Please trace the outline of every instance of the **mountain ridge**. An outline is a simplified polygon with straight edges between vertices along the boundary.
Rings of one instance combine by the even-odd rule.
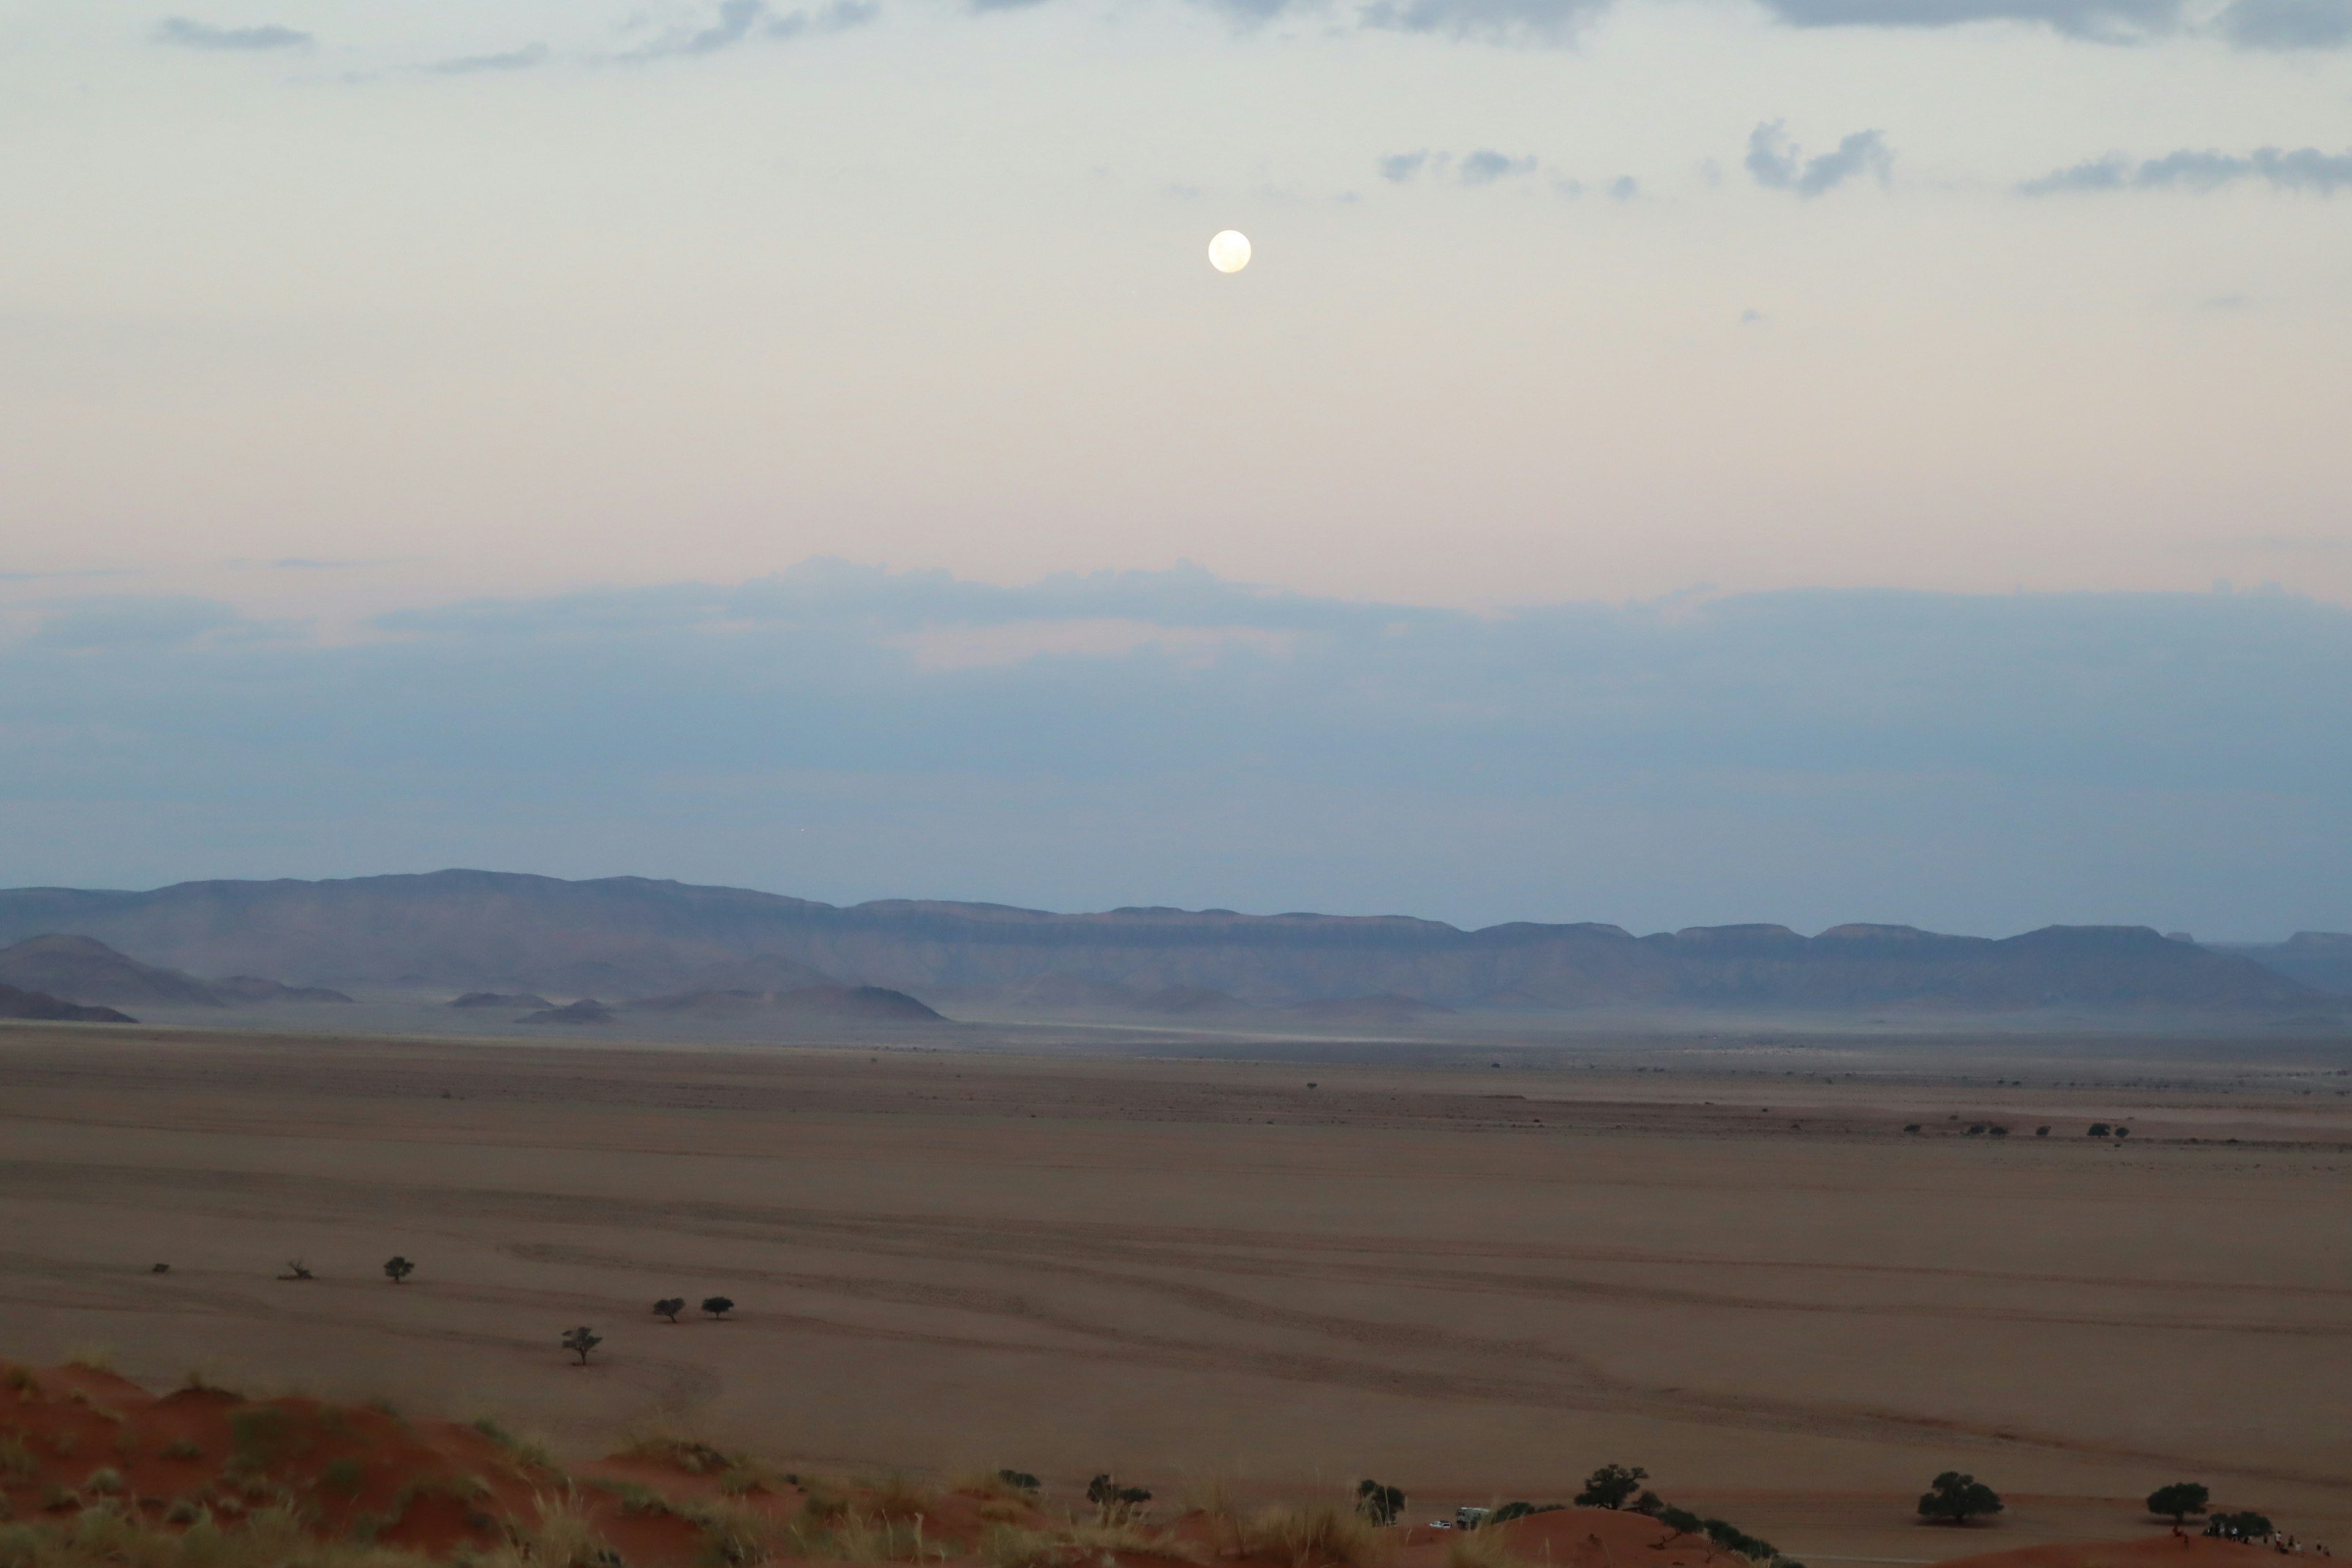
[[[883,987],[913,994],[1013,992],[1053,980],[1154,992],[1212,992],[1274,1006],[1394,995],[1448,1008],[1941,1006],[1965,1010],[2061,1007],[2293,1009],[2327,1004],[2328,994],[2243,955],[2200,947],[2142,927],[2048,927],[2006,938],[1954,937],[1899,925],[1848,923],[1810,938],[1784,926],[1755,923],[1637,935],[1605,922],[1510,922],[1470,930],[1404,915],[1241,914],[1144,906],[1079,914],[931,900],[888,900],[845,907],[749,889],[633,877],[572,881],[522,873],[459,870],[341,879],[189,882],[142,892],[46,888],[0,890],[0,943],[53,932],[84,935],[194,973],[279,974],[307,985],[442,986],[643,998],[741,985],[755,975]]]

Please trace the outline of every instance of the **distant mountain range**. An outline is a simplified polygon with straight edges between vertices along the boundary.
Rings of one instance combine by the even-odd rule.
[[[1328,1022],[1400,1022],[1440,1010],[1690,1008],[2187,1009],[2292,1013],[2332,1006],[2352,987],[2352,938],[2308,933],[2276,948],[2219,951],[2137,927],[2051,927],[2002,940],[1946,936],[1901,926],[1847,924],[1810,938],[1774,925],[1714,926],[1638,937],[1612,925],[1513,923],[1472,931],[1410,918],[1138,909],[1066,915],[985,904],[890,900],[843,907],[742,889],[625,878],[574,882],[521,874],[454,870],[331,881],[193,882],[140,893],[31,888],[0,892],[0,943],[54,934],[87,936],[183,974],[279,975],[281,981],[194,982],[224,1001],[230,988],[425,988],[631,999],[703,996],[696,1011],[806,1005],[744,1001],[825,986],[881,986],[945,1006],[956,998],[1175,1018],[1276,1007]],[[0,981],[79,1001],[136,1001],[79,993],[57,973],[0,967]]]

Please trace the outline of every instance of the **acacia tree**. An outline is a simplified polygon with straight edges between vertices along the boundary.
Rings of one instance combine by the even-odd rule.
[[[1583,1489],[1573,1500],[1575,1506],[1621,1510],[1635,1498],[1648,1474],[1643,1468],[1605,1464],[1588,1475]]]
[[[2150,1514],[2171,1517],[2177,1526],[2189,1515],[2206,1513],[2210,1500],[2210,1489],[2202,1484],[2182,1481],[2160,1487],[2149,1494],[2146,1500]]]
[[[590,1351],[602,1342],[601,1338],[586,1326],[580,1326],[566,1331],[561,1338],[562,1347],[575,1353],[579,1359],[578,1364],[587,1365]]]
[[[384,1274],[395,1284],[403,1283],[405,1278],[414,1271],[415,1265],[403,1256],[395,1255],[385,1262],[383,1267]]]
[[[1957,1526],[1963,1525],[1971,1516],[1996,1514],[2004,1509],[2000,1499],[1990,1487],[1975,1479],[1974,1476],[1948,1470],[1936,1477],[1928,1491],[1918,1501],[1917,1513],[1924,1518],[1944,1521]]]
[[[671,1323],[676,1323],[679,1313],[686,1309],[686,1300],[681,1298],[665,1298],[653,1304],[653,1311],[667,1318]]]
[[[723,1320],[726,1314],[733,1309],[735,1304],[731,1300],[723,1296],[715,1296],[705,1299],[700,1304],[700,1310],[715,1318]]]

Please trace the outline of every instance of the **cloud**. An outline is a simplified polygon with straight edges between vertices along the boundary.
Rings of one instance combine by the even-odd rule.
[[[1762,0],[1766,9],[1780,21],[1800,27],[1856,26],[1927,28],[1999,21],[2042,25],[2065,34],[2111,42],[2130,42],[2176,31],[2182,26],[2182,0]]]
[[[269,51],[307,47],[316,42],[311,34],[282,26],[272,25],[221,26],[184,17],[169,17],[157,24],[153,36],[159,42],[177,47],[220,51]]]
[[[677,29],[619,58],[637,61],[716,55],[756,40],[785,40],[807,35],[842,31],[866,25],[879,17],[879,6],[869,0],[837,0],[814,11],[803,9],[779,14],[764,0],[721,0],[709,20],[701,26]]]
[[[1759,123],[1751,133],[1745,165],[1758,184],[1768,188],[1788,190],[1806,199],[1823,195],[1858,174],[1873,174],[1885,185],[1889,177],[1894,158],[1878,130],[1859,131],[1845,137],[1835,151],[1804,161],[1801,150],[1787,136],[1784,121]]]
[[[1514,157],[1491,149],[1480,149],[1465,155],[1459,163],[1456,178],[1461,184],[1475,186],[1489,184],[1502,180],[1525,176],[1535,172],[1538,165],[1538,160],[1532,155]]]
[[[2244,47],[2280,50],[2340,47],[2352,43],[2352,0],[2236,0],[2215,19],[2214,29],[2231,42]]]
[[[2123,191],[2178,190],[2201,193],[2252,181],[2281,189],[2326,195],[2352,187],[2352,152],[2334,155],[2314,148],[2288,150],[2267,146],[2244,154],[2184,149],[2137,163],[2119,153],[2074,165],[2021,184],[2020,193],[2033,195]]]
[[[1554,45],[1567,41],[1583,24],[1607,8],[1611,0],[1375,0],[1360,13],[1360,24],[1368,28],[1432,34],[1504,44]]]
[[[1377,165],[1381,177],[1394,184],[1409,184],[1425,174],[1467,187],[1478,187],[1532,174],[1539,168],[1539,160],[1533,154],[1515,157],[1492,149],[1480,149],[1458,157],[1449,153],[1421,150],[1380,158]]]
[[[425,68],[436,75],[467,75],[511,72],[534,68],[546,63],[551,56],[545,44],[534,43],[520,48],[504,52],[454,58],[436,62]]]
[[[1390,155],[1379,160],[1378,166],[1381,177],[1392,183],[1401,184],[1412,182],[1430,163],[1433,154],[1425,149],[1414,152]],[[1446,155],[1437,154],[1441,166]]]

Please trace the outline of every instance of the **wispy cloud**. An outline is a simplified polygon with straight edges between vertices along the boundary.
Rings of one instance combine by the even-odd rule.
[[[2184,22],[2181,0],[1762,0],[1766,9],[1780,20],[1800,27],[1859,26],[1901,28],[1937,28],[1987,22],[2014,22],[2044,26],[2065,34],[2110,42],[2132,42],[2177,31]]]
[[[1894,158],[1879,130],[1868,130],[1846,135],[1835,151],[1807,160],[1785,132],[1785,121],[1759,123],[1751,133],[1745,165],[1757,183],[1766,188],[1787,190],[1805,198],[1820,196],[1857,175],[1874,174],[1883,185],[1889,177]]]
[[[2338,154],[2310,148],[2288,150],[2266,146],[2243,154],[2184,149],[2157,158],[2136,162],[2119,153],[2074,165],[2021,184],[2019,191],[2030,195],[2127,191],[2174,191],[2208,192],[2247,182],[2262,183],[2279,189],[2326,195],[2352,187],[2352,151]]]
[[[1536,174],[1541,163],[1534,154],[1513,155],[1491,149],[1479,149],[1457,157],[1452,153],[1422,150],[1388,155],[1376,161],[1381,177],[1393,184],[1409,184],[1423,177],[1468,187],[1480,187]]]
[[[307,47],[315,42],[312,34],[279,25],[219,26],[176,16],[159,22],[152,35],[158,42],[172,46],[208,50],[260,52]]]
[[[2216,19],[2215,29],[2229,40],[2244,47],[2277,50],[2336,48],[2352,44],[2352,0],[2236,0]]]
[[[1360,13],[1359,21],[1365,27],[1522,45],[1555,45],[1567,41],[1586,23],[1608,7],[1609,0],[1375,0]]]
[[[717,8],[702,25],[676,29],[618,58],[625,60],[641,61],[717,55],[757,40],[785,40],[814,34],[841,31],[868,24],[879,17],[879,6],[871,0],[837,0],[818,8],[777,12],[764,0],[721,0]]]
[[[502,52],[459,57],[440,60],[425,68],[431,73],[443,75],[467,75],[514,72],[538,68],[551,59],[551,52],[544,44],[533,43],[520,48]]]

